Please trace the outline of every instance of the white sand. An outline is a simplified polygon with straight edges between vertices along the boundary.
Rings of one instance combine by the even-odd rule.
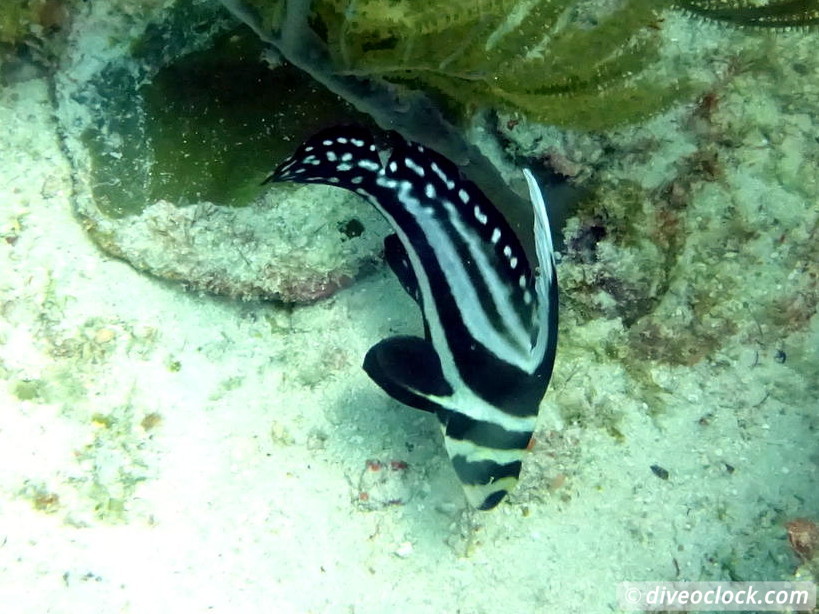
[[[5,613],[220,612],[583,612],[616,612],[616,583],[623,580],[784,579],[798,566],[786,543],[784,520],[818,513],[819,320],[814,316],[805,329],[776,337],[766,322],[764,341],[739,336],[694,367],[651,367],[654,380],[665,389],[665,408],[653,420],[620,364],[601,352],[598,341],[619,330],[619,322],[602,320],[565,332],[553,383],[546,397],[540,431],[517,493],[491,514],[468,511],[439,439],[434,417],[398,406],[369,381],[359,366],[367,348],[390,333],[419,331],[416,309],[386,270],[320,304],[287,312],[267,304],[243,303],[186,293],[178,287],[146,277],[97,250],[71,213],[69,168],[59,148],[44,80],[31,80],[0,92],[0,230],[0,376],[0,611]],[[582,429],[558,419],[560,403],[580,403],[619,414],[620,443],[601,426]],[[732,301],[759,292],[750,271],[740,271]],[[669,470],[668,481],[651,474],[652,463]],[[368,459],[388,464],[378,472],[367,470]],[[408,469],[390,469],[389,461],[406,461]],[[780,348],[787,353],[783,365],[773,359]],[[409,499],[396,506],[384,503],[393,497]],[[155,426],[143,420],[154,413],[161,418]]]

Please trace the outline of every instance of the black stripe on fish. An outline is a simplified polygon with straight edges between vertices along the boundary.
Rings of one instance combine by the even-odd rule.
[[[266,180],[334,185],[358,193],[376,207],[391,224],[396,234],[385,239],[385,257],[406,291],[416,300],[423,314],[426,338],[401,336],[382,340],[367,353],[363,369],[389,394],[405,404],[437,414],[444,430],[446,448],[470,502],[479,509],[491,509],[515,486],[526,446],[534,429],[538,407],[550,379],[555,355],[557,327],[557,289],[554,256],[545,204],[531,173],[525,172],[535,213],[535,240],[540,274],[535,276],[522,247],[507,222],[475,185],[461,176],[457,167],[443,156],[393,134],[390,149],[378,148],[368,130],[351,125],[324,130],[301,145],[292,157],[283,162]]]
[[[464,457],[456,454],[452,459],[453,466],[462,483],[472,485],[485,485],[510,477],[515,478],[519,475],[522,463],[519,460],[504,464],[500,464],[493,461],[486,460],[480,461],[469,461]]]
[[[483,447],[504,450],[526,449],[531,438],[531,434],[507,430],[491,422],[476,420],[459,413],[444,410],[440,413],[442,421],[446,426],[447,437],[456,440],[466,440]]]

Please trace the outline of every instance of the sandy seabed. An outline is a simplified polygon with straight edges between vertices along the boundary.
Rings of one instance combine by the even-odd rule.
[[[819,321],[815,316],[800,330],[786,332],[775,346],[737,338],[691,367],[657,367],[653,376],[668,392],[665,410],[654,416],[631,391],[622,367],[589,351],[560,363],[544,403],[540,428],[518,492],[491,514],[468,511],[442,446],[434,417],[398,406],[369,381],[359,365],[369,347],[391,333],[419,331],[417,310],[385,269],[320,303],[291,309],[201,295],[146,276],[97,250],[71,211],[71,170],[61,150],[46,80],[33,78],[0,91],[0,260],[0,609],[3,613],[222,612],[583,612],[617,612],[616,585],[623,580],[792,579],[799,563],[787,543],[784,522],[799,516],[817,517],[819,465]],[[620,413],[617,437],[604,428],[581,428],[558,417],[561,399],[579,393]],[[589,347],[614,324],[603,321],[582,327]]]

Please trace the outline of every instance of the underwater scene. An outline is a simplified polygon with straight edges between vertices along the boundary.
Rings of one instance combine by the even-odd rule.
[[[0,0],[0,610],[1,614],[220,613],[596,613],[665,611],[815,612],[819,552],[819,0]]]

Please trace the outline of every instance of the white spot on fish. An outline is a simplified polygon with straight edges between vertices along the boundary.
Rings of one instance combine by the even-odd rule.
[[[358,162],[359,167],[369,171],[374,171],[379,170],[380,166],[379,164],[371,160],[363,160]]]
[[[348,139],[345,137],[338,137],[337,140],[338,143],[342,144],[346,144],[348,143]]]
[[[361,147],[364,145],[364,141],[359,139],[351,139],[351,144],[352,144],[357,147]]]
[[[341,160],[345,162],[348,162],[353,159],[353,157],[352,153],[348,152],[346,152],[341,156]]]
[[[527,290],[523,292],[523,297],[524,303],[529,306],[532,302],[532,297],[531,293]]]
[[[516,257],[512,257],[509,263],[511,268],[514,269],[516,268],[518,263],[518,259]]]
[[[332,176],[327,179],[330,183],[337,184],[341,181],[340,180],[338,177]]]
[[[474,208],[474,213],[475,217],[480,224],[483,225],[487,224],[488,219],[484,212],[476,205]]]
[[[467,192],[463,189],[458,190],[458,195],[461,201],[465,204],[469,202],[469,196]]]
[[[354,176],[350,181],[353,185],[357,185],[361,184],[363,180],[363,176]]]
[[[394,161],[393,161],[389,163],[388,167],[389,171],[395,173],[397,170],[397,163]]]
[[[508,246],[509,245],[505,246],[503,250],[503,254],[508,258],[511,257],[512,252],[510,247]]]
[[[304,151],[309,153],[310,152],[314,150],[314,147],[312,146],[308,146],[304,148]]]
[[[430,199],[434,199],[435,198],[437,194],[435,189],[433,185],[428,183],[425,187],[425,193],[426,197]]]
[[[425,177],[425,172],[423,168],[415,163],[412,159],[406,157],[405,162],[407,167],[421,177]]]
[[[527,284],[526,276],[521,275],[518,281],[518,284],[521,289],[525,289]]]
[[[500,238],[501,237],[501,233],[499,229],[495,228],[491,236],[491,240],[492,244],[496,244]]]
[[[327,160],[331,162],[335,162],[338,159],[336,154],[332,151],[327,151],[326,154]]]
[[[455,184],[440,168],[434,161],[431,165],[433,171],[444,183],[449,190],[453,189]]]
[[[388,179],[382,176],[379,176],[376,181],[379,186],[388,188],[389,189],[394,189],[398,186],[398,182],[392,179]]]
[[[327,140],[323,140],[322,143],[325,146],[331,146],[333,143],[333,141],[326,139]]]
[[[337,166],[337,170],[341,172],[345,172],[350,170],[354,167],[351,164],[347,163],[342,163]]]

